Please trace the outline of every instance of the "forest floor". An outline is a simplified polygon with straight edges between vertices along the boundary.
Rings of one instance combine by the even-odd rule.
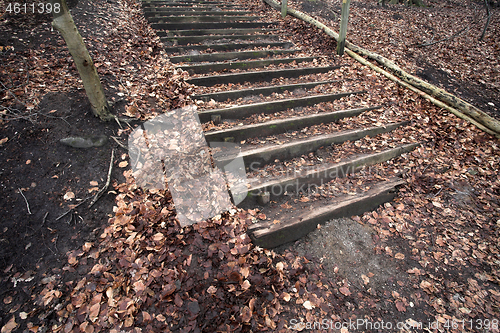
[[[256,210],[235,209],[190,227],[179,228],[169,191],[144,191],[136,186],[129,169],[126,145],[131,126],[100,122],[94,117],[63,39],[50,26],[49,15],[11,15],[2,10],[0,42],[1,121],[0,129],[0,332],[44,332],[155,331],[159,332],[272,331],[308,330],[315,323],[314,331],[383,331],[404,324],[407,331],[458,331],[498,332],[500,316],[500,146],[497,140],[349,59],[342,59],[370,90],[382,106],[415,125],[409,136],[426,143],[398,162],[406,182],[395,201],[365,215],[332,222],[298,242],[271,251],[253,246],[245,233],[247,226],[262,215]],[[352,3],[348,40],[389,58],[408,71],[444,88],[500,119],[500,12],[497,6],[483,42],[477,41],[485,21],[484,3],[471,1],[430,2],[426,9],[391,5],[384,9],[372,1]],[[161,42],[144,18],[139,3],[132,0],[80,0],[71,11],[91,53],[115,113],[146,120],[166,110],[194,103],[188,97],[195,89],[184,82],[187,73],[175,70],[162,50]],[[297,44],[316,54],[334,53],[335,42],[304,23],[288,17],[279,25]],[[289,4],[311,14],[336,30],[339,6],[323,0],[306,0]],[[109,140],[105,146],[80,150],[62,145],[59,139],[74,136],[105,135]],[[106,182],[113,149],[114,157],[109,190],[90,208],[89,203]],[[277,21],[280,14],[260,3],[252,3],[256,11]],[[336,244],[337,253],[328,252],[326,244]],[[360,175],[350,176],[353,183],[360,181]],[[457,37],[445,39],[463,30]]]

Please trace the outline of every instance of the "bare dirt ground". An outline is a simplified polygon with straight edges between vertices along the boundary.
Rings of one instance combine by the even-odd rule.
[[[204,222],[181,229],[175,221],[175,212],[169,191],[146,192],[136,187],[128,169],[126,150],[110,137],[125,145],[130,127],[100,123],[92,115],[73,63],[60,36],[49,28],[48,17],[2,14],[0,41],[0,74],[2,102],[0,161],[0,326],[3,332],[43,332],[154,331],[158,332],[283,331],[308,329],[306,322],[329,325],[311,331],[340,331],[340,324],[359,321],[378,324],[378,330],[359,326],[358,331],[383,331],[380,322],[406,323],[409,331],[419,331],[418,322],[433,332],[432,322],[443,331],[498,332],[500,305],[500,180],[500,147],[498,141],[346,58],[350,73],[364,78],[362,82],[387,110],[399,117],[412,121],[412,129],[400,134],[425,143],[421,147],[396,162],[407,182],[395,201],[373,212],[341,221],[334,221],[295,244],[271,251],[254,247],[244,233],[247,225],[262,217],[258,211],[236,209]],[[409,71],[457,94],[498,118],[500,19],[498,8],[492,8],[493,19],[483,42],[476,42],[485,18],[481,2],[432,2],[428,8],[408,8],[394,5],[384,9],[371,2],[353,2],[349,39],[354,43],[387,56]],[[133,1],[79,1],[73,11],[74,18],[90,50],[115,113],[147,119],[165,110],[191,103],[188,96],[192,88],[182,81],[188,74],[176,71],[161,52],[161,44],[142,16],[139,4]],[[315,52],[334,52],[335,43],[312,28],[287,16],[280,28],[293,35],[296,43]],[[58,140],[71,135],[103,135],[109,138],[106,146],[84,150],[63,146]],[[335,23],[339,9],[330,3],[312,1],[290,4]],[[112,148],[115,152],[111,188],[93,207],[78,204],[105,184]],[[279,14],[259,2],[254,9],[276,20]],[[418,44],[440,40],[468,27],[468,31],[455,38],[425,47]],[[350,175],[348,181],[354,184],[364,181],[361,175]],[[374,168],[374,175],[384,175],[385,165]],[[352,149],[352,142],[339,148]],[[356,331],[347,325],[343,331]]]

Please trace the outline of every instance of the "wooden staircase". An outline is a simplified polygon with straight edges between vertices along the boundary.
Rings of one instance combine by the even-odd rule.
[[[360,116],[364,113],[381,109],[377,105],[340,109],[335,106],[336,101],[350,99],[366,94],[365,90],[334,91],[347,81],[335,73],[344,66],[318,56],[308,56],[284,34],[279,34],[274,22],[268,22],[235,4],[223,1],[178,0],[166,1],[144,0],[143,7],[145,15],[161,37],[171,61],[191,75],[188,82],[201,88],[202,92],[192,96],[199,107],[199,118],[204,127],[207,142],[233,142],[241,146],[241,153],[248,175],[247,195],[241,205],[247,208],[258,208],[267,219],[252,224],[247,231],[256,245],[269,248],[296,240],[330,219],[362,214],[396,197],[398,187],[405,183],[401,178],[384,179],[346,195],[317,200],[317,195],[310,196],[311,190],[334,184],[343,178],[364,168],[389,161],[414,149],[419,143],[407,143],[379,151],[355,155],[341,160],[328,160],[299,170],[286,161],[307,156],[327,147],[387,133],[409,125],[405,122],[392,122],[377,126],[309,134],[310,127],[337,122],[341,119]],[[258,177],[259,171],[274,165],[282,168],[290,164],[290,168],[273,177]],[[297,196],[300,192],[308,197],[294,205],[288,204],[291,194]],[[268,139],[285,138],[283,142]]]

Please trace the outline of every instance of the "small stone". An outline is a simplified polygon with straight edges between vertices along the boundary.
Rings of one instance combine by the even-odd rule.
[[[61,143],[75,148],[83,148],[100,147],[104,145],[107,141],[107,137],[102,135],[98,136],[84,137],[70,137],[64,138],[60,140]]]

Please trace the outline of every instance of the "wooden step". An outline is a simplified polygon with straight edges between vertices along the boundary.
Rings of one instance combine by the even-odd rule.
[[[211,63],[203,64],[185,65],[181,65],[177,67],[189,72],[191,74],[202,74],[222,71],[226,71],[234,69],[249,69],[262,68],[271,65],[287,64],[295,62],[298,63],[306,62],[310,62],[317,58],[314,57],[299,57],[295,58],[271,59],[259,60],[237,61],[233,62]]]
[[[290,50],[272,50],[250,51],[233,52],[215,53],[203,54],[197,55],[193,55],[173,56],[169,58],[172,63],[191,62],[214,62],[230,60],[237,60],[252,59],[263,58],[275,55],[292,54],[301,50],[297,49],[292,49]]]
[[[264,47],[277,48],[282,47],[280,48],[288,49],[293,47],[293,44],[290,42],[256,42],[252,43],[234,43],[220,44],[198,45],[192,45],[169,47],[165,47],[165,51],[168,53],[183,53],[191,51],[202,51],[210,49],[216,51],[231,51],[240,49]]]
[[[202,29],[194,30],[190,29],[186,30],[162,31],[156,31],[157,35],[161,37],[189,36],[214,35],[233,35],[256,34],[265,34],[270,32],[274,32],[278,29],[262,28],[250,28],[246,29]]]
[[[249,185],[248,194],[245,200],[246,203],[252,202],[260,194],[264,192],[269,192],[272,199],[282,196],[286,192],[291,193],[295,193],[303,190],[312,185],[320,185],[325,184],[333,179],[345,177],[346,175],[358,172],[365,166],[375,165],[392,159],[410,151],[416,148],[421,143],[412,143],[389,149],[379,152],[358,156],[337,164],[332,165],[328,164],[319,166],[294,175],[266,181],[258,179],[248,180]],[[239,192],[235,195],[242,195]]]
[[[227,141],[226,138],[233,138],[234,142],[240,142],[243,140],[260,136],[263,137],[280,134],[289,131],[293,131],[314,125],[338,121],[339,119],[357,116],[363,112],[377,109],[381,106],[373,106],[375,107],[360,108],[330,112],[326,112],[317,114],[293,117],[270,121],[263,123],[240,126],[234,128],[210,132],[205,132],[205,137],[208,142],[222,142]]]
[[[249,11],[215,11],[208,7],[206,10],[172,10],[169,8],[149,8],[144,10],[144,14],[146,18],[157,17],[183,16],[228,16],[245,15],[252,13]]]
[[[194,78],[187,80],[188,83],[200,86],[212,86],[218,84],[239,83],[265,81],[271,81],[272,79],[281,77],[286,78],[294,78],[305,75],[321,73],[326,73],[340,68],[342,66],[325,66],[321,67],[311,67],[287,69],[273,70],[249,72],[227,74]]]
[[[153,17],[149,17],[148,21],[152,23],[193,23],[216,22],[218,23],[223,22],[232,22],[251,21],[255,21],[260,17],[252,16],[155,16]]]
[[[153,29],[164,30],[177,30],[200,29],[213,29],[236,28],[257,28],[270,27],[276,24],[276,22],[210,22],[204,22],[199,23],[152,23],[151,25]]]
[[[276,220],[259,222],[249,226],[247,233],[255,245],[267,248],[271,248],[295,241],[316,229],[318,224],[323,224],[331,219],[335,219],[357,215],[361,215],[365,212],[373,210],[386,202],[392,201],[396,195],[397,188],[405,184],[404,180],[396,178],[376,184],[371,189],[364,193],[353,196],[346,196],[335,200],[326,206],[323,201],[307,203],[307,207],[302,210],[298,210],[291,212],[284,212],[279,215],[279,222],[275,223]]]
[[[371,127],[359,129],[343,131],[324,135],[318,135],[303,139],[297,139],[290,142],[278,145],[278,144],[265,145],[264,147],[244,150],[237,156],[243,158],[245,166],[251,166],[254,168],[261,168],[267,164],[274,162],[275,159],[282,160],[288,160],[318,150],[319,148],[342,143],[346,141],[354,141],[362,138],[366,136],[376,136],[376,135],[389,132],[409,122],[401,122],[399,123],[393,123],[382,126]],[[222,158],[217,161],[227,164],[235,158],[228,160]]]
[[[161,37],[161,42],[173,42],[177,45],[184,45],[200,43],[204,41],[225,40],[273,40],[278,41],[281,37],[276,35],[260,34],[245,34],[243,35],[211,35],[189,36],[179,36],[165,37]]]
[[[367,91],[358,91],[354,92],[349,92],[330,94],[326,94],[302,97],[300,98],[286,99],[264,102],[242,105],[233,106],[228,108],[202,111],[198,112],[199,118],[202,123],[210,122],[213,115],[220,115],[222,119],[242,119],[255,114],[268,114],[286,110],[290,108],[309,106],[324,102],[334,101],[347,96],[365,93]]]
[[[205,94],[193,95],[191,99],[207,101],[211,100],[220,101],[235,100],[239,98],[243,98],[251,96],[261,96],[259,95],[267,96],[276,93],[282,93],[286,91],[292,92],[297,89],[310,89],[320,85],[326,85],[334,83],[341,82],[340,80],[333,80],[329,81],[321,81],[306,83],[302,83],[285,85],[264,87],[246,89],[225,91]],[[257,51],[258,52],[280,52],[295,51],[293,50],[286,50],[280,51]],[[240,53],[239,52],[232,53],[236,56]],[[252,53],[256,51],[246,51]],[[172,58],[176,57],[170,57],[172,62]],[[220,54],[226,54],[225,52]]]
[[[142,0],[142,7],[149,7],[172,6],[193,7],[194,4],[196,7],[205,6],[211,6],[238,7],[238,5],[220,1],[163,1],[158,1]]]

